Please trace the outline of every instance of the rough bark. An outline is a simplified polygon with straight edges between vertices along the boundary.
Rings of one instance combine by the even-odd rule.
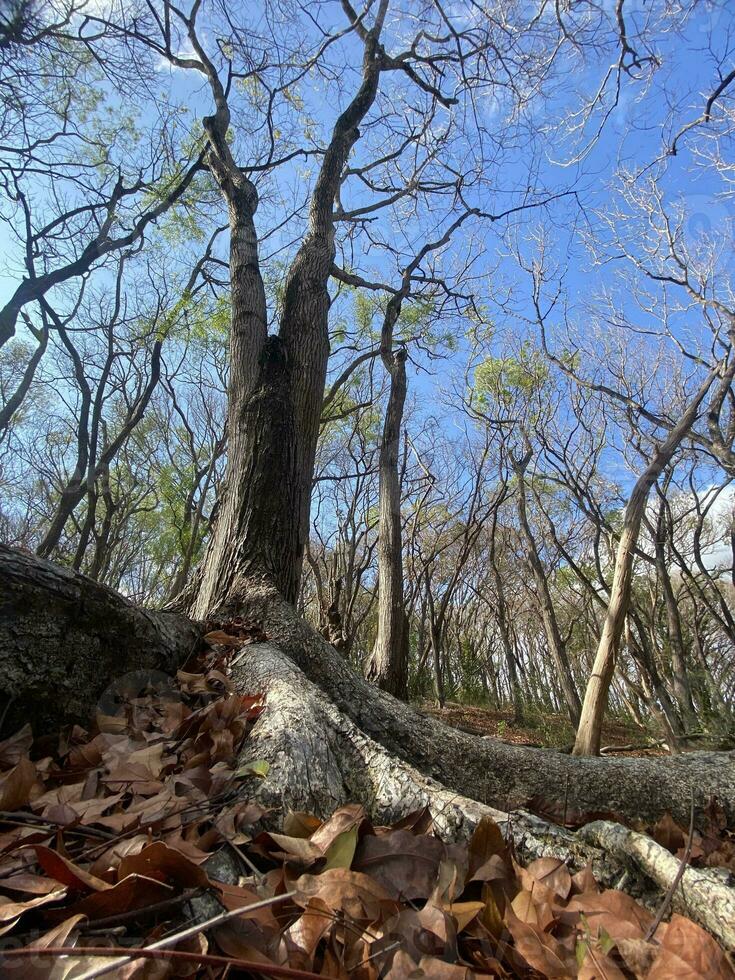
[[[217,113],[203,121],[210,145],[209,163],[229,206],[231,232],[232,334],[232,366],[228,391],[228,467],[222,510],[217,516],[210,546],[189,595],[179,597],[176,605],[187,606],[194,618],[201,618],[228,594],[234,578],[242,573],[265,575],[287,600],[295,603],[308,531],[312,482],[329,353],[329,283],[335,256],[334,204],[349,154],[360,137],[359,126],[375,101],[383,58],[379,37],[388,4],[382,0],[373,29],[365,33],[361,83],[353,98],[337,119],[322,161],[310,203],[308,230],[286,275],[278,335],[265,339],[265,309],[253,216],[258,203],[254,188],[235,163],[226,140],[230,117],[226,93],[214,66],[204,52],[193,29],[189,36],[207,75]],[[253,480],[272,494],[253,493]],[[285,423],[272,416],[278,411],[286,415]],[[275,431],[283,443],[271,441]]]
[[[585,695],[574,751],[575,755],[598,755],[600,749],[602,724],[619,645],[629,607],[635,553],[641,525],[651,488],[671,461],[676,451],[696,420],[699,408],[718,372],[712,371],[667,438],[655,451],[651,461],[634,485],[626,509],[617,551],[614,573],[607,614]]]
[[[202,629],[179,614],[141,609],[112,590],[79,573],[0,545],[0,710],[3,736],[29,720],[37,734],[46,734],[71,721],[86,721],[95,705],[112,680],[132,671],[160,671],[171,675],[198,641]]]
[[[668,811],[686,823],[692,792],[697,806],[703,806],[712,794],[722,801],[731,819],[735,816],[735,755],[731,753],[689,753],[673,758],[580,758],[548,750],[531,749],[475,737],[449,728],[366,683],[321,636],[298,617],[295,611],[266,585],[242,581],[238,592],[215,613],[225,616],[239,613],[262,624],[272,643],[365,735],[383,747],[385,751],[456,793],[503,810],[522,805],[532,796],[539,795],[587,811],[607,810],[642,819],[654,819]],[[258,647],[249,648],[245,660],[258,658]]]
[[[408,626],[404,602],[400,497],[399,452],[400,434],[407,387],[405,350],[393,351],[385,351],[384,360],[391,379],[379,457],[378,603],[378,627],[375,645],[365,667],[365,677],[397,697],[405,698],[407,694],[408,668]]]
[[[590,823],[575,834],[521,810],[508,813],[460,794],[397,757],[363,730],[316,685],[312,683],[279,646],[265,642],[249,649],[232,674],[238,691],[265,691],[266,710],[245,745],[241,762],[265,758],[271,765],[267,776],[257,789],[259,800],[279,814],[285,809],[304,810],[326,816],[345,803],[361,801],[375,821],[389,823],[427,805],[432,812],[436,831],[447,841],[467,838],[481,817],[490,815],[513,840],[523,860],[550,855],[564,860],[576,871],[590,861],[597,879],[607,887],[621,887],[652,908],[656,909],[679,871],[679,861],[649,838],[608,820]],[[695,919],[727,945],[735,942],[735,890],[715,871],[686,868],[673,895],[672,908]]]

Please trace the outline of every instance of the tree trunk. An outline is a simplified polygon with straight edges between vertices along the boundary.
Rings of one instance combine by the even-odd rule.
[[[521,529],[526,546],[528,557],[539,598],[542,620],[549,650],[552,657],[571,722],[575,727],[579,723],[581,704],[570,666],[564,641],[559,628],[546,576],[530,526],[527,515],[524,471],[530,456],[520,463],[514,462],[514,468],[518,481],[518,510]]]
[[[504,587],[496,555],[494,533],[491,537],[490,559],[497,600],[497,614],[496,619],[501,640],[508,678],[509,691],[512,700],[514,712],[513,719],[515,723],[522,723],[524,714],[523,697],[516,667],[516,662],[508,626],[508,618]]]
[[[400,435],[407,386],[406,377],[406,351],[401,350],[389,353],[390,389],[379,456],[378,599],[378,625],[376,641],[372,652],[365,665],[366,678],[397,697],[405,699],[407,695],[408,669],[408,626],[404,603],[401,521],[401,494],[398,462]]]
[[[226,140],[230,119],[225,93],[215,73],[210,77],[218,113],[203,120],[211,144],[210,164],[230,209],[231,244],[230,267],[233,301],[228,427],[228,468],[222,504],[207,553],[189,595],[182,595],[176,605],[188,604],[192,617],[203,618],[225,598],[239,575],[260,576],[275,585],[285,600],[296,603],[303,555],[308,535],[311,492],[329,352],[328,314],[330,303],[328,285],[335,259],[334,203],[350,152],[360,136],[359,126],[375,101],[383,57],[378,38],[385,13],[383,4],[374,30],[366,32],[361,84],[353,99],[337,119],[318,174],[310,203],[308,230],[287,273],[278,335],[265,338],[266,315],[253,218],[258,203],[254,187],[234,162]]]
[[[627,506],[617,551],[615,567],[607,614],[590,678],[588,683],[574,749],[575,755],[599,755],[602,724],[619,644],[625,622],[630,599],[635,549],[650,490],[669,463],[696,419],[699,407],[717,374],[712,370],[683,415],[661,446],[657,448],[650,463],[634,485]]]

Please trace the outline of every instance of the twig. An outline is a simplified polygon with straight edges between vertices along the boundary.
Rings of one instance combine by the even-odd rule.
[[[601,748],[599,753],[602,755],[609,754],[613,752],[623,752],[636,751],[648,749],[658,748],[664,745],[665,741],[661,739],[641,744],[632,744],[616,745],[612,744]]]
[[[97,929],[144,917],[183,904],[202,893],[205,889],[199,888],[194,888],[186,891],[177,896],[139,908],[102,918],[89,921],[87,925],[81,924],[79,930],[88,934]]]
[[[82,957],[108,957],[116,961],[108,965],[94,969],[78,976],[75,980],[89,980],[119,968],[126,963],[139,959],[160,960],[176,960],[181,962],[198,963],[203,965],[235,968],[255,974],[261,974],[272,977],[283,977],[295,980],[323,980],[323,976],[312,972],[263,962],[219,955],[167,949],[156,949],[152,947],[138,949],[131,955],[128,950],[110,947],[84,947],[63,946],[42,948],[29,947],[5,951],[1,954],[3,960],[30,957],[61,956]],[[237,911],[242,912],[254,906],[247,906]]]
[[[107,843],[116,840],[116,834],[95,828],[78,825],[67,825],[61,820],[43,817],[24,811],[0,811],[0,823],[19,826],[34,826],[58,829],[70,834],[85,837],[92,837],[102,840]]]
[[[673,899],[674,894],[687,866],[691,853],[693,840],[695,807],[694,802],[694,794],[692,790],[690,813],[690,819],[687,843],[677,873],[668,888],[655,918],[644,937],[648,942],[652,939],[669,907]]]
[[[262,885],[266,878],[265,873],[261,872],[257,867],[250,859],[235,843],[228,839],[226,842],[230,848],[234,851],[237,856],[247,868],[249,868],[256,878],[258,883]]]
[[[127,963],[131,962],[142,954],[164,950],[191,936],[198,934],[238,916],[283,902],[295,895],[297,891],[292,891],[276,896],[255,903],[222,913],[201,923],[196,923],[179,932],[170,935],[148,947],[138,950],[131,954],[126,950],[126,957],[123,961],[93,968],[79,976],[76,980],[93,980]],[[223,958],[223,962],[229,962],[227,958]]]

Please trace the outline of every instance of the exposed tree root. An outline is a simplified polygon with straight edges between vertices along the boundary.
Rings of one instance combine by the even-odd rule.
[[[720,939],[725,946],[735,949],[735,888],[726,882],[734,876],[716,871],[686,867],[672,897],[672,909],[697,921]],[[581,839],[641,871],[665,893],[679,872],[679,860],[649,837],[609,821],[595,821],[581,828],[577,833]]]
[[[201,636],[202,629],[179,613],[144,610],[111,589],[83,575],[37,557],[0,545],[0,715],[4,712],[2,732],[6,734],[25,722],[32,722],[37,734],[57,730],[61,724],[86,719],[109,683],[128,672],[144,669],[173,673]]]
[[[721,802],[731,822],[735,822],[735,752],[684,753],[676,757],[630,758],[582,758],[544,749],[527,748],[465,734],[425,716],[365,682],[327,642],[270,589],[249,582],[242,585],[239,598],[224,605],[218,612],[228,616],[237,612],[260,622],[269,638],[358,729],[389,754],[459,794],[503,811],[523,806],[534,795],[586,812],[612,811],[626,817],[655,820],[667,811],[680,821],[687,822],[692,794],[698,811],[714,796]],[[259,649],[254,647],[250,656],[257,657]]]
[[[597,821],[573,833],[521,810],[508,814],[455,793],[392,755],[363,732],[319,690],[285,654],[270,642],[251,646],[233,672],[233,680],[242,692],[264,691],[266,710],[245,744],[242,762],[265,758],[271,767],[257,794],[261,803],[276,808],[274,821],[277,825],[287,809],[304,810],[326,816],[345,803],[360,801],[376,821],[389,823],[427,805],[431,811],[437,832],[448,841],[467,837],[483,815],[490,815],[512,839],[523,861],[547,855],[562,859],[575,871],[590,862],[598,882],[608,887],[620,887],[655,910],[679,871],[679,861],[649,838],[609,821]],[[687,868],[674,894],[672,907],[698,922],[726,945],[735,945],[735,890],[724,882],[716,871],[705,871]],[[219,856],[218,873],[225,871]],[[237,870],[233,865],[230,875],[235,879]]]
[[[667,811],[685,821],[692,794],[698,807],[716,795],[732,822],[735,811],[734,753],[691,753],[672,758],[592,759],[506,744],[452,730],[367,684],[317,632],[271,589],[245,581],[217,612],[224,619],[236,613],[260,622],[271,641],[246,647],[232,676],[243,693],[263,692],[268,708],[247,743],[247,756],[267,758],[272,768],[260,788],[262,800],[272,806],[328,813],[345,802],[362,802],[376,821],[391,821],[428,804],[439,833],[450,839],[466,836],[484,813],[491,815],[511,835],[522,858],[553,855],[578,868],[591,861],[598,880],[607,886],[621,887],[654,908],[678,872],[678,861],[649,839],[613,823],[596,822],[575,834],[522,811],[522,804],[534,794],[585,811],[608,810],[652,820]],[[201,634],[199,626],[174,613],[148,613],[88,578],[0,547],[0,631],[6,672],[1,688],[17,695],[16,707],[27,712],[35,703],[37,720],[84,715],[113,676],[142,666],[174,671]],[[705,926],[728,946],[734,942],[735,899],[731,886],[717,871],[685,870],[672,904]]]

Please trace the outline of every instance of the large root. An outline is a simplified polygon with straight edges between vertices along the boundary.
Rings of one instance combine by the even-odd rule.
[[[151,670],[173,673],[198,640],[203,630],[178,613],[146,611],[108,588],[80,574],[38,558],[0,545],[0,714],[4,712],[3,732],[8,732],[30,720],[38,734],[54,731],[66,722],[86,720],[110,681],[130,671]]]
[[[359,730],[389,754],[459,794],[503,811],[523,806],[533,795],[586,812],[612,811],[625,817],[655,820],[668,811],[683,824],[688,821],[691,796],[700,809],[714,796],[721,802],[731,822],[735,822],[735,752],[709,752],[689,753],[667,758],[583,758],[547,750],[510,745],[490,739],[481,739],[447,727],[366,683],[334,649],[269,588],[244,583],[239,597],[220,611],[224,616],[238,612],[261,623],[268,637]],[[257,657],[260,651],[254,647],[250,656]]]
[[[274,822],[277,826],[287,810],[306,810],[326,817],[343,804],[360,801],[375,821],[388,824],[419,808],[429,807],[436,831],[446,840],[466,839],[482,816],[491,816],[512,840],[522,860],[553,855],[577,871],[590,862],[598,882],[608,887],[620,887],[651,908],[656,909],[679,872],[679,861],[655,842],[616,823],[600,821],[588,825],[575,834],[521,810],[508,814],[456,793],[391,754],[362,731],[273,643],[264,643],[248,647],[232,674],[236,686],[241,692],[263,691],[265,711],[245,744],[241,763],[265,759],[270,768],[258,791],[259,802],[275,809]],[[700,923],[726,945],[735,945],[735,892],[716,871],[687,868],[673,894],[672,907]],[[229,872],[236,878],[236,865]]]

